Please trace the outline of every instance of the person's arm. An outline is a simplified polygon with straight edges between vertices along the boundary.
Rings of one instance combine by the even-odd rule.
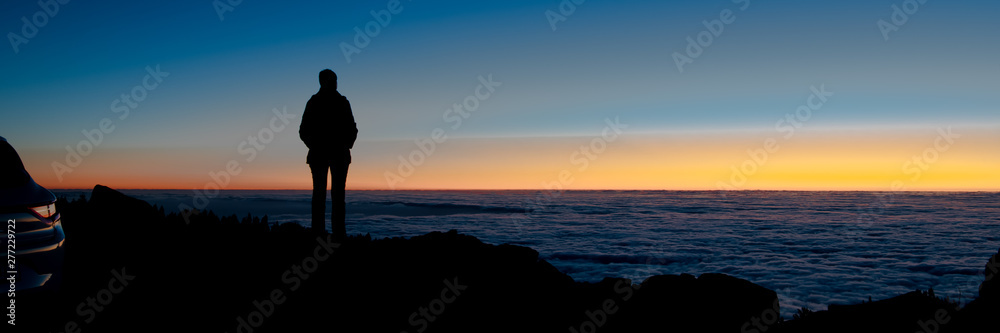
[[[307,103],[303,113],[302,120],[299,131],[300,138],[305,144],[311,150],[314,146],[316,133],[315,132],[315,120],[311,119],[314,117],[315,109],[312,97]]]
[[[345,107],[344,114],[345,112],[344,127],[344,146],[348,148],[348,149],[352,149],[356,141],[358,133],[358,129],[353,115],[353,111],[350,103],[345,97],[344,101]]]

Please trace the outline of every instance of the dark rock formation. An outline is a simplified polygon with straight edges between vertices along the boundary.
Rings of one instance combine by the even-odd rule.
[[[998,253],[993,255],[985,266],[984,273],[984,281],[980,286],[979,290],[980,294],[978,298],[967,305],[956,315],[956,323],[943,332],[1000,332],[1000,324],[997,320],[1000,316],[1000,249]]]
[[[999,251],[987,263],[984,273],[984,281],[980,288],[980,296],[960,310],[955,303],[935,297],[932,289],[925,292],[915,291],[885,300],[853,305],[830,305],[829,310],[812,313],[802,319],[789,321],[781,324],[770,333],[801,332],[892,332],[908,333],[917,332],[934,333],[973,332],[1000,332],[1000,325],[996,321],[1000,312],[1000,283],[997,278],[999,268],[997,260],[1000,255]]]
[[[873,303],[837,307],[781,324],[775,292],[746,281],[721,274],[654,276],[639,284],[626,279],[608,278],[598,283],[578,283],[540,258],[535,250],[518,246],[485,244],[473,237],[452,232],[436,232],[412,238],[373,239],[358,235],[338,243],[293,224],[267,225],[266,218],[222,216],[203,211],[184,218],[102,186],[95,187],[90,200],[59,201],[67,236],[65,288],[51,299],[23,300],[19,327],[39,332],[119,332],[146,331],[239,332],[243,333],[321,331],[340,332],[690,332],[915,332],[919,321],[934,317],[936,311],[950,305],[926,293],[912,293]],[[996,308],[996,281],[984,285],[983,309],[968,312],[967,318],[987,318],[983,311]]]
[[[828,311],[819,311],[808,315],[801,319],[786,322],[775,329],[771,333],[798,332],[878,332],[889,333],[893,332],[906,333],[921,332],[921,327],[936,328],[932,332],[939,332],[942,326],[953,323],[957,305],[935,297],[932,291],[922,292],[918,290],[889,299],[862,304],[846,305],[830,305]],[[944,323],[938,322],[939,318],[943,318]]]

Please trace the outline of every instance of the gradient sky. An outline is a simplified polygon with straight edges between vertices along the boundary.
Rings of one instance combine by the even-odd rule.
[[[911,190],[1000,190],[1000,110],[997,106],[1000,83],[1000,4],[995,1],[927,1],[885,40],[876,22],[891,19],[893,7],[905,1],[750,1],[745,11],[734,1],[585,1],[553,31],[545,13],[559,10],[560,1],[402,1],[402,10],[348,63],[339,44],[354,42],[355,30],[373,21],[370,11],[385,10],[388,1],[244,1],[222,16],[207,1],[144,1],[68,2],[16,53],[9,42],[0,51],[0,133],[18,150],[34,179],[48,188],[89,188],[98,183],[119,188],[202,188],[232,160],[241,168],[222,188],[308,188],[310,179],[296,117],[250,162],[239,150],[241,142],[268,126],[277,108],[299,117],[308,98],[318,89],[317,72],[328,67],[339,73],[341,92],[351,100],[360,132],[348,185],[352,189],[517,189],[550,187],[564,175],[563,189],[719,189],[723,183],[738,189],[888,190],[894,181]],[[733,10],[735,18],[681,73],[672,58],[724,10]],[[116,126],[79,164],[59,179],[52,163],[66,163],[67,146],[74,147],[106,117]],[[112,109],[113,101],[142,83],[149,65],[170,74],[123,120]],[[443,118],[445,111],[474,94],[481,78],[491,76],[502,85],[455,129]],[[816,86],[835,94],[788,138],[775,124],[807,101]],[[408,157],[438,127],[449,136],[406,177],[390,186],[386,172],[399,174],[399,156]],[[42,10],[37,1],[13,0],[0,3],[0,26],[5,35],[22,33],[22,19]],[[600,137],[608,119],[617,119],[629,127],[583,168],[577,151]],[[753,159],[746,151],[761,149],[770,137],[781,149],[767,154],[768,162],[733,173]],[[945,150],[933,148],[942,128],[957,135]],[[919,154],[934,158],[916,174],[912,158]]]

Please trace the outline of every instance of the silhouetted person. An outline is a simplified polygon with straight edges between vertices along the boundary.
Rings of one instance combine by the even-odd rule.
[[[334,237],[341,238],[346,237],[345,216],[345,185],[351,158],[350,150],[356,141],[358,131],[349,101],[337,91],[337,76],[331,69],[325,69],[319,73],[320,90],[310,98],[306,106],[299,131],[300,137],[309,149],[307,160],[311,170],[313,179],[312,214],[312,229],[317,232],[325,232],[325,218],[327,175],[328,169],[332,177],[331,195],[333,203],[331,223]]]

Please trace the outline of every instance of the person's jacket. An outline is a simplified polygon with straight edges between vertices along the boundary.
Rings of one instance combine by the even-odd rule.
[[[299,132],[300,137],[309,149],[307,163],[311,164],[316,163],[351,162],[350,150],[356,141],[358,131],[349,101],[336,90],[322,89],[310,98],[303,114]]]

